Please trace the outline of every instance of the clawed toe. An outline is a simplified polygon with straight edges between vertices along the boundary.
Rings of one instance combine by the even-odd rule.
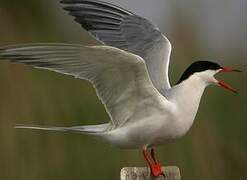
[[[150,167],[151,169],[152,174],[154,177],[163,176],[165,177],[165,175],[162,170],[162,166],[159,164],[155,164]]]
[[[151,158],[149,155],[147,150],[145,149],[144,148],[143,153],[144,157],[146,160],[150,168],[151,172],[154,177],[162,176],[166,177],[163,171],[162,172],[162,168],[161,164],[159,164],[155,156],[154,149],[151,150]]]

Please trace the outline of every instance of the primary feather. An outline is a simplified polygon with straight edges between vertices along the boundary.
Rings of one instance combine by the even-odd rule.
[[[29,125],[31,126],[23,125],[16,125],[15,128],[18,129],[26,129],[39,130],[50,131],[65,132],[72,133],[83,134],[100,135],[103,133],[105,133],[110,127],[111,129],[110,123],[108,123],[106,124],[95,125],[81,126],[63,127],[59,127],[53,126],[55,127],[47,126],[35,126]]]
[[[168,72],[171,49],[171,45],[168,39],[160,32],[159,28],[146,19],[132,13],[125,9],[112,4],[97,0],[62,0],[61,3],[64,4],[64,9],[70,13],[81,26],[87,30],[91,35],[104,44],[122,49],[142,57],[146,63],[149,74],[152,81],[155,86],[162,94],[171,87],[169,81]]]

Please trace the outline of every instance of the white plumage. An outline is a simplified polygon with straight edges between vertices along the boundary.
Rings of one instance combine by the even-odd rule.
[[[160,164],[155,160],[153,149],[150,158],[147,152],[147,148],[151,148],[162,144],[171,142],[180,137],[186,134],[192,125],[198,109],[201,97],[206,87],[211,84],[216,84],[230,90],[235,91],[228,85],[213,78],[216,73],[223,72],[238,71],[232,69],[220,67],[218,64],[206,61],[197,62],[191,65],[185,72],[177,85],[171,87],[169,81],[168,72],[171,49],[171,45],[168,39],[161,33],[157,27],[147,20],[124,9],[108,3],[96,0],[63,0],[62,3],[65,4],[65,8],[75,19],[79,23],[93,36],[101,42],[102,46],[85,46],[74,44],[29,44],[8,46],[0,48],[0,58],[19,63],[27,64],[35,67],[49,70],[87,80],[91,82],[95,88],[98,96],[104,105],[110,117],[110,122],[106,124],[85,126],[65,127],[46,127],[19,125],[15,128],[22,128],[40,130],[59,131],[94,135],[104,139],[114,145],[123,148],[144,148],[143,152],[154,176],[162,175]]]

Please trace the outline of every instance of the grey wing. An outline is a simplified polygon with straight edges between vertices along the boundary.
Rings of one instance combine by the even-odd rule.
[[[70,15],[74,16],[76,21],[92,35],[101,42],[107,45],[116,47],[130,52],[140,56],[145,60],[150,77],[156,88],[162,93],[162,91],[170,88],[168,73],[169,64],[171,49],[171,45],[168,39],[160,32],[158,28],[149,21],[122,8],[109,3],[97,0],[64,0],[60,1],[65,5],[64,9],[68,11]]]
[[[21,45],[9,46],[0,48],[0,58],[19,63],[30,65],[35,67],[49,70],[64,74],[71,75],[77,78],[89,80],[94,86],[98,96],[104,105],[112,121],[112,128],[118,127],[129,120],[130,117],[140,108],[140,104],[147,98],[150,103],[157,104],[156,100],[161,96],[151,82],[150,78],[149,78],[145,63],[141,57],[135,55],[113,47],[103,46],[91,46],[93,47],[69,44],[32,44],[30,45]]]

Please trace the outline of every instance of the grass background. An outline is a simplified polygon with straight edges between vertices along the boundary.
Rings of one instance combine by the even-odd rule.
[[[125,166],[144,166],[145,164],[140,151],[116,149],[105,143],[87,136],[74,135],[58,133],[48,133],[33,131],[12,129],[15,124],[33,124],[66,126],[92,124],[107,122],[109,119],[102,105],[98,100],[92,87],[89,83],[66,76],[42,70],[32,69],[26,66],[4,62],[0,62],[0,179],[11,180],[34,180],[96,179],[99,175],[101,180],[119,179],[119,170]],[[168,165],[176,165],[180,167],[183,180],[220,180],[230,180],[234,179],[243,180],[247,179],[247,139],[246,135],[247,125],[246,115],[247,111],[246,99],[247,77],[246,73],[240,74],[230,74],[220,78],[236,86],[240,91],[239,95],[232,94],[216,87],[211,87],[207,89],[202,99],[201,106],[194,125],[188,135],[173,144],[161,146],[158,150],[158,155],[162,163]],[[66,42],[81,43],[89,45],[97,43],[89,35],[77,25],[52,1],[45,0],[41,1],[21,0],[0,0],[0,45],[19,43],[42,42]],[[175,44],[174,51],[172,56],[171,75],[172,82],[176,81],[182,72],[197,56],[210,54],[207,50],[201,51],[196,47],[201,44],[192,38],[193,34],[180,30],[186,28],[180,20],[174,22],[178,27],[173,34],[168,34],[172,42],[181,42]],[[245,70],[246,64],[235,61],[227,62],[227,66],[233,66]],[[189,37],[193,40],[189,46],[184,42]],[[238,58],[238,54],[233,54],[232,57]]]

